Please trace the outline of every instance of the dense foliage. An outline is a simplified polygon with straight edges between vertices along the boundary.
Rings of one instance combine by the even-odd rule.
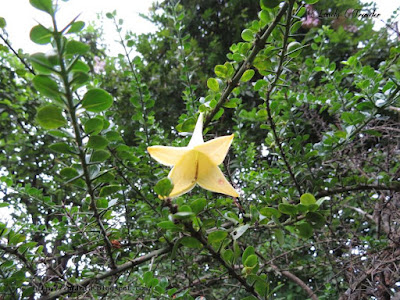
[[[392,23],[378,31],[373,30],[373,9],[363,8],[358,1],[271,0],[251,1],[166,1],[155,5],[147,18],[159,26],[157,32],[136,36],[114,12],[106,14],[106,21],[115,26],[115,35],[120,41],[121,54],[115,57],[105,55],[107,44],[101,38],[102,29],[75,18],[68,24],[57,23],[58,6],[50,0],[30,0],[30,4],[47,14],[53,25],[49,29],[40,24],[31,29],[30,37],[36,44],[51,45],[52,51],[27,55],[14,49],[4,19],[0,18],[0,184],[1,210],[7,214],[0,225],[0,292],[2,299],[62,299],[72,297],[101,299],[400,299],[400,182],[400,60],[400,34]],[[165,179],[170,169],[151,159],[146,148],[153,145],[187,146],[200,111],[205,115],[204,140],[235,133],[230,152],[220,168],[241,196],[234,198],[197,188],[177,198],[168,198],[171,182]],[[341,16],[327,16],[336,9]]]

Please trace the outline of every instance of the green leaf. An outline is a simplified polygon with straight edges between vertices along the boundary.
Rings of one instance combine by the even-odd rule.
[[[294,42],[296,41],[289,43],[287,48],[287,52],[289,56],[293,58],[299,56],[301,52],[301,49],[302,45],[298,42]]]
[[[190,219],[196,215],[192,212],[186,211],[181,211],[183,212],[178,212],[174,214],[173,215],[174,218],[177,219],[183,220],[188,219]]]
[[[227,237],[228,233],[225,231],[213,231],[215,232],[211,232],[208,236],[208,241],[210,244],[219,242],[223,240]]]
[[[0,17],[0,28],[2,28],[2,29],[6,27],[6,20],[2,17]]]
[[[274,231],[274,235],[279,244],[282,245],[284,244],[284,234],[282,230],[280,229],[275,229]]]
[[[105,197],[113,194],[121,190],[123,188],[119,185],[109,185],[101,188],[99,196],[101,197]]]
[[[30,0],[30,4],[37,9],[48,13],[51,15],[55,14],[54,13],[53,5],[52,4],[52,0]]]
[[[51,74],[51,73],[53,69],[53,64],[48,60],[47,56],[43,53],[39,52],[40,53],[35,53],[31,55],[30,55],[29,59],[34,69],[40,73],[45,74]]]
[[[81,42],[73,40],[72,40],[68,42],[66,46],[66,54],[78,55],[82,55],[89,51],[90,47],[90,46]]]
[[[46,129],[54,129],[67,124],[67,120],[63,117],[62,113],[62,109],[56,106],[52,105],[48,105],[43,107],[39,108],[38,113],[37,111],[36,119],[40,126],[41,126]]]
[[[218,92],[220,88],[217,79],[213,78],[209,78],[207,81],[207,87],[213,91],[216,92]]]
[[[70,67],[72,72],[73,70],[74,72],[78,71],[86,73],[90,70],[89,66],[85,63],[80,60],[78,60]]]
[[[310,224],[306,223],[303,223],[296,225],[296,229],[297,233],[300,237],[305,238],[307,239],[311,237],[313,233],[313,230]]]
[[[57,152],[65,154],[68,154],[73,153],[73,149],[67,144],[63,142],[57,142],[59,143],[55,143],[49,146],[50,149]]]
[[[228,249],[222,252],[222,257],[227,263],[231,264],[234,258],[234,254],[232,250],[230,249]]]
[[[269,9],[274,8],[279,5],[279,3],[283,0],[261,0],[260,3],[261,8],[264,9]]]
[[[103,128],[103,122],[101,119],[97,118],[93,118],[86,121],[86,123],[84,125],[84,129],[87,134],[91,134],[95,135],[99,133],[100,133]]]
[[[60,102],[61,101],[59,88],[57,83],[48,76],[44,75],[37,75],[33,78],[32,82],[34,86],[39,92],[45,96],[58,101]]]
[[[73,23],[72,23],[68,31],[67,30],[67,34],[80,32],[84,27],[85,26],[85,22],[81,21],[77,21]]]
[[[200,241],[199,242],[196,238],[190,237],[186,236],[188,237],[183,237],[180,241],[180,243],[184,246],[189,248],[193,248],[198,249],[203,247],[203,246]]]
[[[73,86],[74,90],[75,90],[80,87],[87,83],[89,79],[89,75],[85,72],[79,72],[79,71],[73,73],[73,77],[71,83]]]
[[[214,71],[216,75],[217,76],[222,78],[226,78],[227,76],[228,70],[226,66],[224,65],[217,65],[216,67],[215,65]]]
[[[322,228],[325,225],[326,221],[324,216],[319,213],[315,212],[308,212],[306,216],[306,220],[314,227],[318,229]]]
[[[76,177],[79,176],[79,172],[74,168],[70,167],[65,167],[60,171],[60,175],[66,179],[68,180]]]
[[[47,44],[51,42],[52,34],[53,33],[42,25],[41,26],[40,24],[33,27],[30,32],[30,38],[34,43],[38,44],[43,45]]]
[[[199,198],[201,199],[197,199],[192,202],[191,202],[190,206],[192,210],[195,214],[197,214],[204,210],[204,209],[206,205],[206,199],[204,198]]]
[[[174,224],[174,222],[170,221],[163,221],[159,223],[158,222],[157,226],[163,229],[175,231],[182,231],[182,228]]]
[[[154,190],[159,196],[164,197],[168,197],[171,192],[173,188],[173,184],[171,180],[167,177],[164,178],[158,181],[154,188]]]
[[[108,109],[112,105],[113,101],[113,99],[111,95],[104,90],[102,89],[95,88],[88,91],[84,96],[82,100],[82,106],[88,111],[97,113]]]
[[[282,215],[281,214],[277,209],[270,207],[265,207],[261,209],[260,212],[262,215],[267,217],[270,218],[273,216],[276,216],[274,217],[278,218]]]
[[[94,135],[90,137],[88,142],[87,145],[88,148],[98,149],[102,149],[107,147],[108,143],[109,143],[107,139],[102,136],[96,135]]]
[[[104,150],[97,150],[93,152],[91,156],[91,162],[102,162],[108,159],[111,155],[108,151]]]
[[[295,206],[290,204],[280,203],[278,207],[279,211],[284,214],[293,215],[297,214],[297,210]]]
[[[241,82],[246,82],[250,80],[254,76],[255,72],[253,69],[248,69],[250,70],[246,70],[243,74],[240,79]]]
[[[318,2],[320,0],[306,0],[304,1],[308,4],[314,4]]]
[[[304,205],[311,205],[316,203],[316,199],[315,198],[312,194],[308,193],[303,194],[300,198],[300,203]]]
[[[258,263],[258,257],[254,254],[250,255],[249,255],[244,262],[244,266],[247,267],[254,268]]]
[[[242,31],[241,36],[243,40],[249,42],[253,40],[254,36],[254,35],[253,31],[249,30],[250,29],[246,29]]]
[[[250,255],[251,255],[255,254],[255,250],[253,246],[248,246],[245,250],[242,255],[242,262],[244,263]]]
[[[108,208],[108,200],[104,198],[98,198],[96,201],[96,208],[104,209]]]

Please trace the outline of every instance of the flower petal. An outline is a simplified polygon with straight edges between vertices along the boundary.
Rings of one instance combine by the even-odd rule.
[[[189,150],[185,147],[181,147],[159,146],[152,146],[147,148],[147,150],[151,156],[152,157],[157,161],[162,164],[168,166],[172,166],[176,165]]]
[[[232,135],[228,136],[223,136],[209,141],[203,144],[195,146],[195,150],[196,150],[204,154],[209,157],[212,162],[217,165],[219,165],[222,163],[226,156],[230,146],[234,137],[233,133]]]
[[[215,192],[227,195],[234,197],[239,197],[239,195],[229,182],[227,181],[222,172],[217,165],[212,162],[207,156],[200,152],[198,156],[199,163],[197,183],[203,188],[213,192]]]
[[[173,168],[170,172],[168,176],[172,181],[174,187],[169,196],[172,197],[176,197],[183,194],[188,192],[195,186],[198,164],[198,154],[192,150],[188,150],[182,158]]]
[[[193,147],[204,143],[203,136],[203,113],[200,113],[191,139],[188,145],[188,147]]]

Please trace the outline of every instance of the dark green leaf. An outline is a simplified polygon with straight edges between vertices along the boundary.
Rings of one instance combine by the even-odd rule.
[[[93,118],[86,121],[86,122],[84,126],[85,131],[87,134],[91,134],[95,135],[99,133],[100,133],[103,128],[103,122],[101,119],[97,118]]]
[[[295,206],[290,204],[280,203],[278,207],[279,211],[284,214],[293,215],[297,214],[297,210]]]
[[[201,198],[193,201],[190,205],[191,208],[194,213],[197,214],[199,213],[205,208],[206,204],[206,199],[202,198]]]
[[[171,192],[173,188],[173,184],[171,180],[167,177],[164,178],[158,181],[154,188],[154,190],[159,196],[164,197],[168,197]]]
[[[98,149],[102,149],[107,147],[108,143],[109,143],[107,139],[102,136],[96,135],[94,135],[90,137],[88,142],[87,145],[88,148]]]
[[[299,236],[307,239],[311,237],[313,233],[313,230],[310,224],[306,223],[303,223],[296,225],[296,229]]]
[[[169,230],[178,231],[182,231],[182,228],[174,224],[174,222],[170,221],[163,221],[159,223],[158,222],[157,226],[164,229]]]
[[[53,33],[42,25],[41,26],[40,24],[33,27],[30,32],[30,38],[34,43],[38,44],[43,45],[47,44],[51,42],[52,34]]]
[[[195,238],[191,237],[186,236],[188,237],[183,237],[180,241],[181,244],[186,247],[191,248],[198,248],[196,249],[202,248],[203,245],[201,244],[202,243]]]
[[[102,162],[108,159],[111,155],[108,151],[104,150],[95,150],[91,156],[91,162]]]
[[[208,241],[210,244],[219,242],[223,240],[227,237],[228,233],[225,231],[213,231],[215,232],[211,232],[208,236]]]
[[[72,40],[68,42],[66,46],[66,54],[78,55],[82,55],[89,51],[90,47],[90,46],[81,42],[73,40]]]
[[[101,188],[99,196],[101,197],[105,197],[113,194],[121,190],[123,188],[119,185],[109,185]]]
[[[73,23],[72,23],[68,31],[66,32],[69,33],[75,33],[79,32],[84,28],[85,24],[85,22],[81,21],[77,21]]]
[[[30,4],[37,9],[48,13],[51,15],[55,14],[54,13],[54,9],[52,4],[52,0],[30,0]]]

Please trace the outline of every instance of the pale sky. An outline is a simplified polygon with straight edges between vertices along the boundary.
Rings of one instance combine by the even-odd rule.
[[[152,2],[157,0],[70,0],[66,2],[59,0],[61,9],[58,15],[59,27],[67,23],[80,13],[82,14],[79,19],[86,22],[98,19],[96,16],[99,12],[107,13],[117,9],[117,17],[124,20],[123,28],[130,30],[138,34],[155,31],[155,26],[151,23],[140,17],[138,13],[147,14]],[[50,25],[49,21],[49,17],[46,13],[36,10],[29,4],[29,0],[0,0],[0,17],[5,17],[7,24],[6,30],[9,34],[9,38],[14,48],[18,49],[20,48],[29,53],[40,52],[45,52],[50,48],[37,45],[30,41],[29,34],[31,28],[39,22],[46,26]],[[400,4],[399,0],[376,0],[377,6],[377,13],[381,14],[380,18],[375,19],[376,28],[380,28],[384,24],[381,19],[386,20],[391,14]],[[104,23],[105,39],[110,46],[110,54],[115,55],[121,51],[115,41],[115,31],[114,26],[111,21],[105,18]],[[365,3],[370,1],[363,0]]]
[[[104,14],[108,12],[117,11],[117,17],[124,20],[123,28],[128,29],[138,34],[155,31],[155,26],[151,23],[139,16],[139,13],[148,14],[149,9],[155,0],[76,0],[71,0],[67,2],[58,0],[61,8],[57,16],[60,29],[80,13],[82,13],[78,19],[86,22],[96,20],[97,18],[97,13],[103,12]],[[7,24],[6,29],[9,34],[9,40],[16,49],[20,48],[29,53],[40,52],[46,52],[48,48],[31,42],[29,36],[30,29],[39,22],[45,26],[49,26],[51,21],[50,17],[45,13],[34,8],[29,4],[29,0],[0,0],[0,16],[6,19]],[[115,28],[112,21],[104,17],[104,23],[105,39],[111,44],[115,39]],[[122,50],[118,49],[116,53],[112,50],[112,54],[116,54]]]

